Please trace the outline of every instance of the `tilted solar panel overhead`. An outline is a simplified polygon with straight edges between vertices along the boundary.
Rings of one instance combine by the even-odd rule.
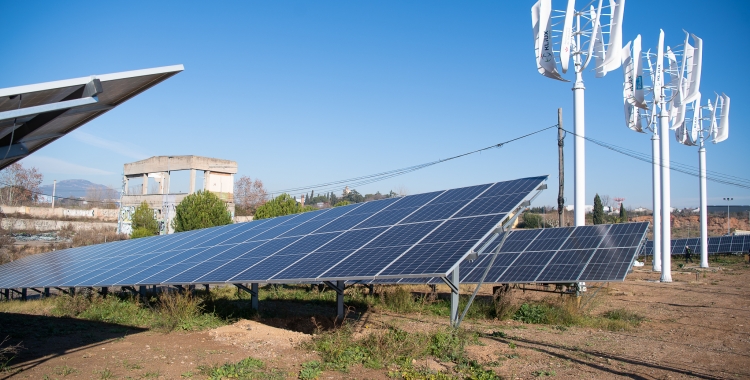
[[[637,253],[644,242],[649,222],[541,229],[527,229],[511,230],[485,277],[484,283],[558,283],[623,281],[632,266]],[[462,262],[459,269],[460,283],[479,283],[494,255],[489,252],[495,252],[502,241],[502,234],[491,238],[493,240],[480,245],[481,251],[477,260]],[[431,279],[401,279],[397,281],[376,280],[381,283],[442,283],[441,278]]]
[[[730,236],[709,237],[707,242],[708,254],[731,253],[749,252],[750,248],[750,235],[732,235]],[[680,239],[671,239],[671,255],[678,255],[683,254],[686,246],[690,248],[693,253],[700,254],[700,238],[684,238]],[[649,239],[646,243],[640,253],[640,255],[650,256],[653,255],[653,241]]]
[[[0,266],[0,288],[45,287],[90,287],[163,284],[272,282],[276,283],[416,277],[438,277],[446,275],[512,211],[547,179],[542,176],[382,200],[256,221],[168,235],[129,240],[34,255]]]

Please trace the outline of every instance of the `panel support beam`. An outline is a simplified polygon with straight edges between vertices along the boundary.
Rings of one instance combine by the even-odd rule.
[[[131,292],[133,295],[138,296],[139,293],[138,292],[136,289],[130,286],[124,286],[123,285],[122,290],[126,290]]]
[[[242,284],[236,283],[235,286],[240,290],[245,291],[251,295],[251,307],[257,311],[259,307],[259,301],[258,297],[259,293],[259,283],[252,283],[250,288]]]
[[[27,299],[27,288],[22,288],[21,293],[21,299],[24,301],[28,300]]]
[[[10,299],[10,289],[5,288],[3,293],[6,301],[9,301]]]
[[[63,294],[70,295],[69,291],[63,289],[59,287],[55,287],[55,289],[63,293]]]
[[[44,290],[44,297],[46,298],[50,297],[50,289],[49,287],[45,287]]]
[[[451,291],[450,319],[451,326],[456,327],[458,326],[458,317],[459,295],[460,291],[459,287],[460,279],[459,269],[458,266],[450,273],[449,277],[441,277],[442,280],[450,287]]]
[[[344,300],[345,282],[342,280],[338,280],[335,285],[329,281],[323,282],[337,293],[337,318],[343,321],[345,317],[344,306]]]
[[[108,294],[108,287],[102,287],[99,293],[101,296],[106,297]]]
[[[44,291],[34,288],[28,288],[31,290],[39,294],[42,294],[43,292]]]
[[[138,291],[139,295],[144,298],[146,297],[147,289],[147,287],[143,285],[141,285],[140,287],[139,285]]]

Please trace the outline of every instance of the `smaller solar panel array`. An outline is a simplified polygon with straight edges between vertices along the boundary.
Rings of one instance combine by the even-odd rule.
[[[637,252],[644,242],[649,222],[555,228],[546,229],[514,230],[510,231],[486,276],[483,283],[558,283],[623,281],[625,277],[630,271]],[[502,234],[498,234],[481,244],[481,252],[476,260],[463,262],[459,267],[460,283],[479,283],[492,258],[491,252],[495,252],[502,241]],[[398,281],[376,280],[375,283],[442,283],[440,278],[430,279],[402,279]]]
[[[708,237],[708,254],[720,254],[748,252],[750,249],[750,235],[733,235],[729,236]],[[681,239],[671,239],[671,255],[678,255],[683,254],[686,246],[690,248],[695,253],[700,254],[700,238],[685,238]],[[648,240],[639,254],[649,256],[653,255],[653,240]]]

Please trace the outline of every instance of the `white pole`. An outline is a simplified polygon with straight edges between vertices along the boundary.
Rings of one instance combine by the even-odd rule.
[[[576,72],[576,81],[573,88],[574,96],[574,130],[575,134],[574,145],[574,226],[585,226],[585,177],[584,118],[584,92],[585,88],[583,82],[581,72]]]
[[[52,202],[51,207],[52,205],[52,209],[54,209],[55,205],[56,186],[56,180],[53,180],[53,187]]]
[[[666,110],[666,102],[662,93],[660,103],[661,104],[659,117],[660,123],[659,127],[661,136],[661,173],[662,185],[661,190],[662,242],[662,259],[661,282],[672,282],[671,273],[671,214],[670,210],[671,206],[670,192],[669,139],[670,141],[669,117]]]
[[[660,147],[658,134],[655,132],[652,136],[652,155],[653,159],[652,168],[653,206],[653,248],[652,252],[653,256],[653,265],[652,270],[656,272],[661,272],[661,192]]]
[[[699,151],[699,162],[700,184],[700,239],[701,259],[700,268],[709,268],[708,260],[707,243],[708,236],[707,229],[707,206],[706,183],[706,165],[705,148],[703,144],[703,137],[701,137],[701,145]]]

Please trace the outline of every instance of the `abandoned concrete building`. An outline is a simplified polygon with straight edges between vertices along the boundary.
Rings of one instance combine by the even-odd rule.
[[[119,221],[121,232],[130,234],[131,230],[131,217],[139,205],[145,201],[154,212],[154,217],[160,224],[161,234],[173,233],[171,222],[174,217],[176,206],[188,195],[201,190],[210,191],[220,197],[226,204],[228,211],[234,216],[234,201],[233,197],[234,181],[234,176],[237,172],[237,163],[233,161],[199,156],[189,155],[185,156],[157,156],[124,165],[124,189]]]

